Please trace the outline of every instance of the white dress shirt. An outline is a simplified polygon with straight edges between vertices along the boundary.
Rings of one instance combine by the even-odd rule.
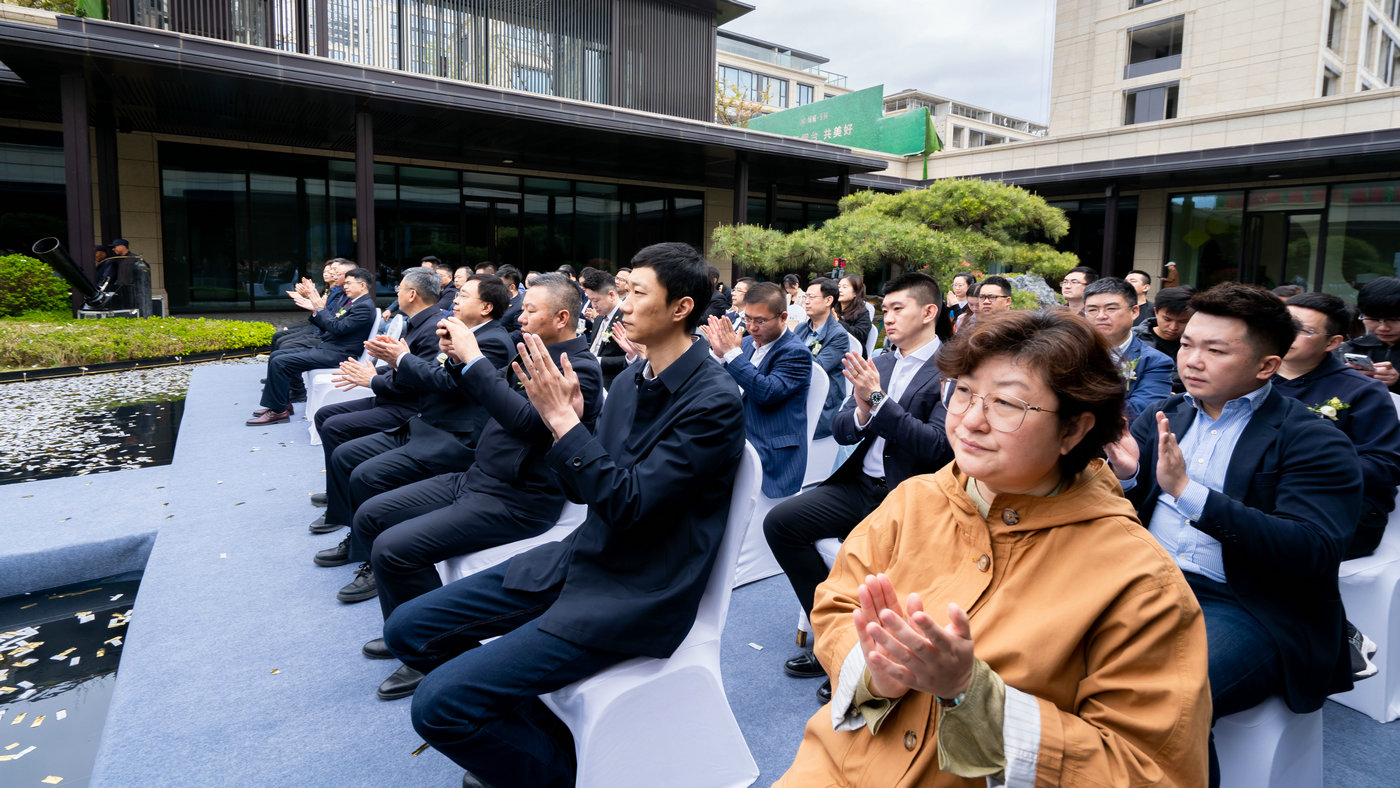
[[[941,344],[940,340],[936,337],[907,356],[896,348],[898,359],[891,374],[889,386],[885,393],[887,398],[871,411],[870,420],[874,418],[886,401],[899,399],[919,369],[934,356]],[[871,443],[862,464],[862,471],[869,476],[877,479],[885,477],[883,458],[885,437],[876,437]],[[857,432],[863,431],[869,422],[862,424],[857,410],[855,422]]]
[[[787,329],[772,341],[761,346],[757,346],[750,360],[756,369],[772,348],[782,337],[786,333]],[[720,360],[726,365],[741,355],[742,347],[732,349],[724,354]]]

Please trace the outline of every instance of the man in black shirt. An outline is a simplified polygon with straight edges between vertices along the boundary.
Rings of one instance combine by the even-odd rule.
[[[1155,314],[1144,321],[1135,325],[1132,330],[1143,342],[1169,357],[1175,362],[1180,345],[1180,338],[1193,313],[1189,303],[1196,289],[1188,285],[1163,289],[1158,294],[1155,304]],[[1172,370],[1172,392],[1182,394],[1185,390],[1175,365]]]

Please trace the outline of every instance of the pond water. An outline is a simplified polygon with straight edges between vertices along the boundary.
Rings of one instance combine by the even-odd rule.
[[[57,784],[82,787],[89,781],[115,680],[118,663],[140,580],[140,573],[130,573],[0,600],[0,785],[11,786]]]

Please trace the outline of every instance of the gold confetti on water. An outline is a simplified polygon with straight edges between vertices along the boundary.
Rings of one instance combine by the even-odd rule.
[[[11,750],[19,746],[19,742],[15,742],[5,747],[5,750]]]
[[[27,712],[21,712],[11,721],[11,725],[16,725],[21,723],[25,719]]]
[[[40,715],[35,718],[29,727],[33,728],[37,728],[43,723],[46,718],[46,715]]]
[[[279,674],[281,670],[277,669],[271,669],[270,673],[273,674]]]

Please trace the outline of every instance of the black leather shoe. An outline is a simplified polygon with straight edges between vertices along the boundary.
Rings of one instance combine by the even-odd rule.
[[[310,500],[313,506],[320,507],[324,507],[328,506],[328,499],[327,494],[323,492],[324,493],[311,493]]]
[[[492,787],[470,772],[464,772],[462,783],[462,788],[490,788]]]
[[[377,696],[383,700],[393,700],[411,696],[423,678],[423,674],[406,665],[401,665],[394,673],[380,684],[376,692]]]
[[[345,527],[341,524],[328,523],[324,514],[309,525],[309,529],[312,534],[322,534],[331,533]]]
[[[378,592],[372,569],[369,563],[365,561],[356,572],[355,579],[337,592],[337,600],[348,603],[354,603],[371,599],[377,596]]]
[[[346,565],[351,562],[349,555],[349,540],[348,536],[340,542],[337,546],[319,551],[315,555],[313,560],[316,565],[326,567],[334,567]]]
[[[831,702],[832,694],[832,688],[829,678],[817,691],[817,699],[823,704],[827,704]]]
[[[388,648],[384,638],[377,638],[365,643],[362,648],[362,653],[366,658],[380,660],[394,659],[394,656]]]
[[[805,651],[799,655],[786,661],[783,667],[785,673],[790,676],[798,678],[812,678],[825,675],[825,670],[813,653],[809,651]]]

